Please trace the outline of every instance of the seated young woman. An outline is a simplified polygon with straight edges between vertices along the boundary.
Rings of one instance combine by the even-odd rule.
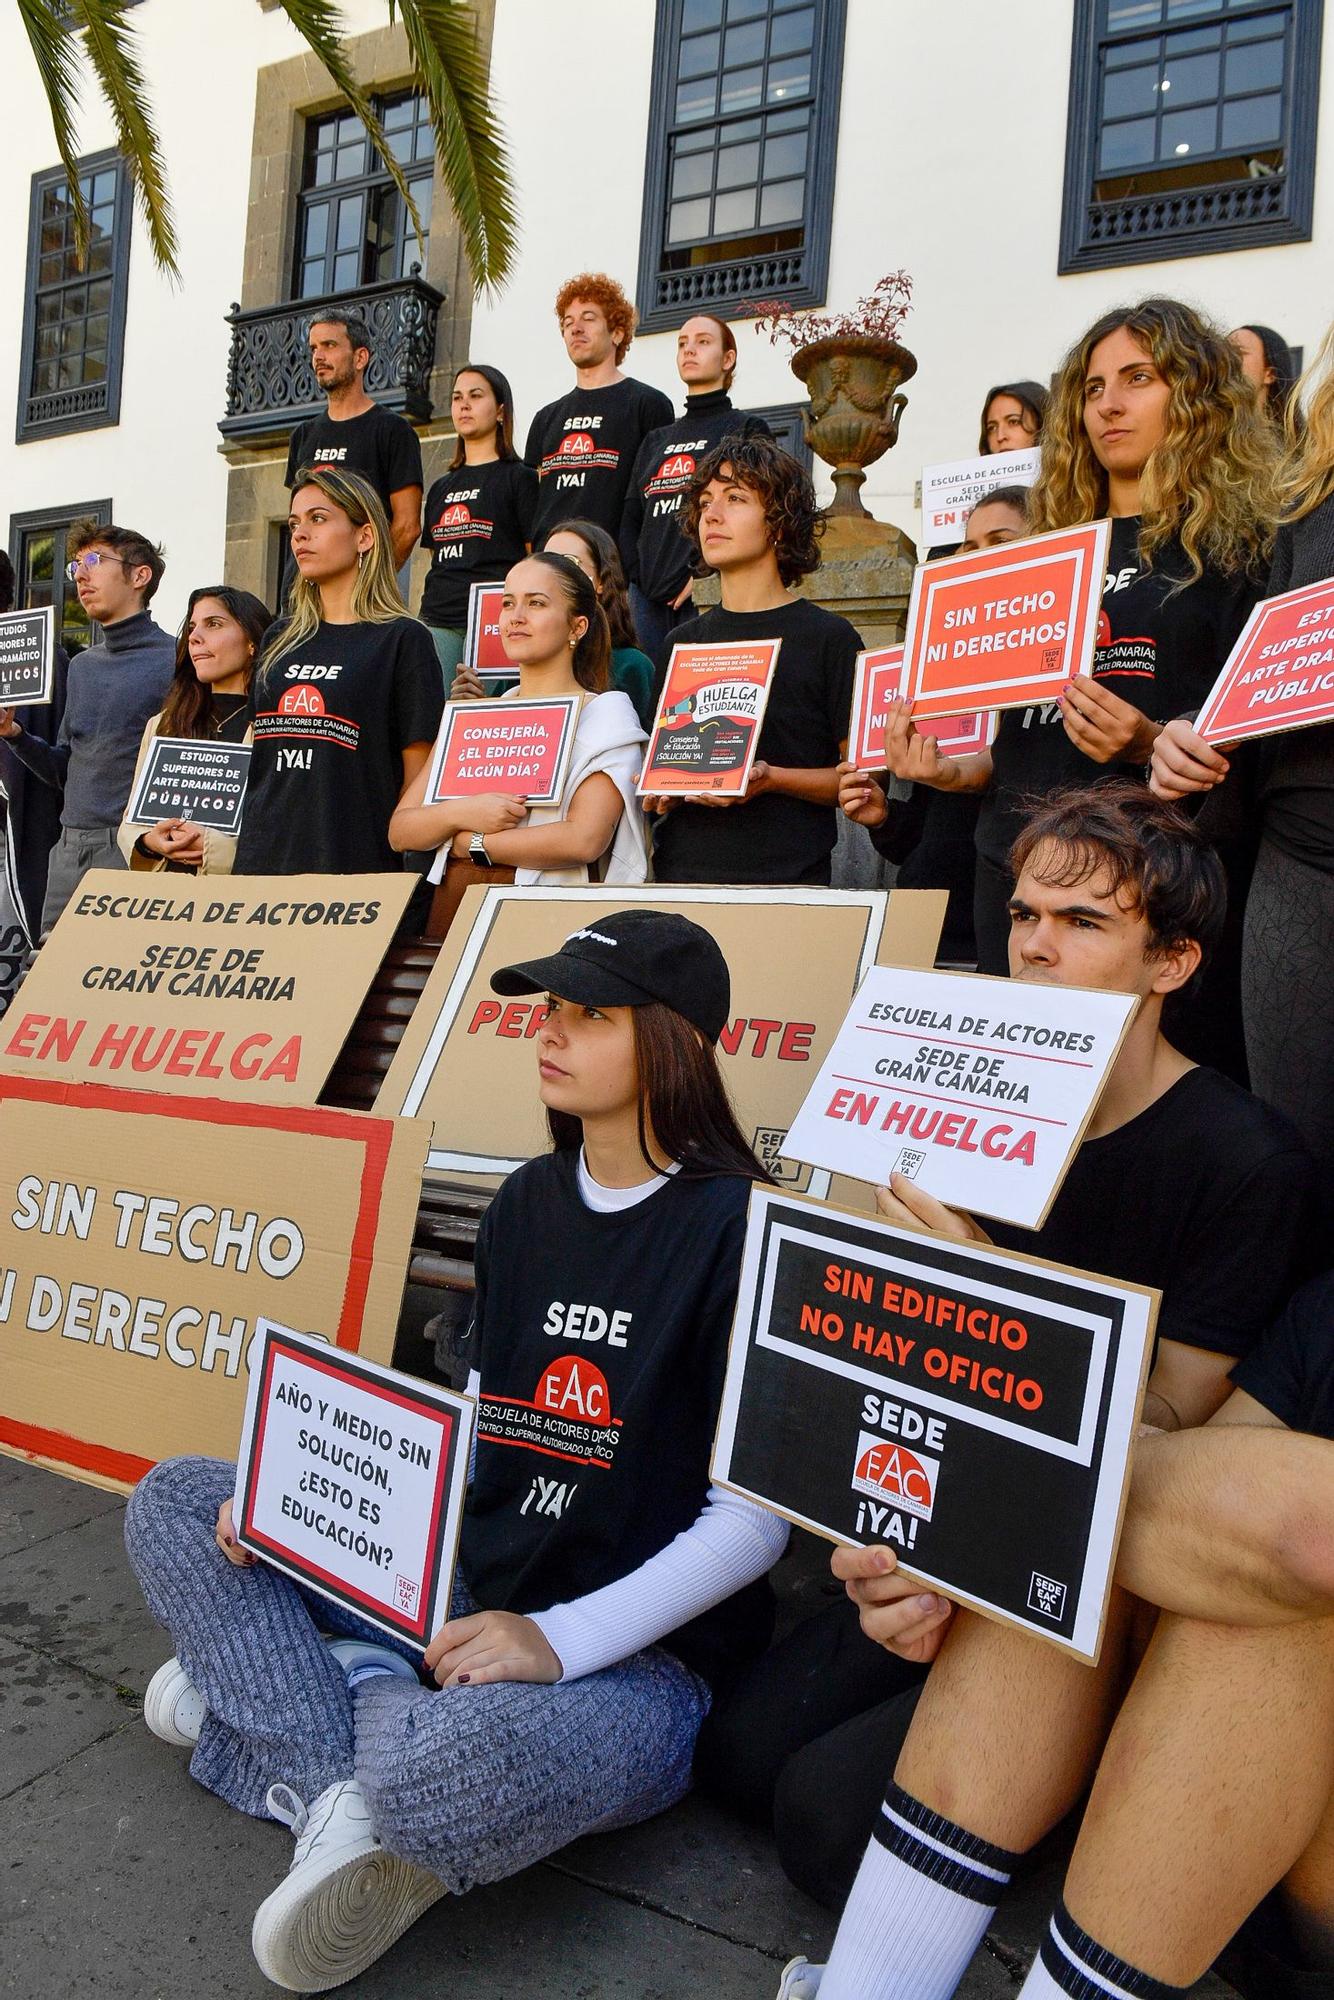
[[[428,769],[423,768],[407,788],[389,824],[390,843],[402,851],[439,850],[431,878],[446,884],[444,912],[436,909],[435,928],[450,917],[468,883],[513,880],[524,886],[643,882],[648,872],[643,817],[635,789],[646,739],[628,696],[608,686],[611,639],[591,578],[567,557],[545,552],[525,558],[508,573],[500,620],[501,643],[508,658],[519,667],[518,697],[578,696],[581,702],[573,751],[562,798],[555,806],[529,809],[523,797],[489,794],[424,805]]]
[[[191,1776],[238,1811],[288,1822],[298,1842],[289,1874],[259,1907],[251,1939],[261,1970],[288,1991],[323,1992],[363,1971],[437,1898],[514,1874],[589,1832],[624,1827],[664,1811],[687,1791],[696,1736],[714,1694],[764,1648],[774,1609],[764,1577],[787,1542],[778,1518],[710,1484],[708,1472],[752,1184],[767,1179],[735,1121],[713,1051],[731,1010],[728,966],[711,936],[681,916],[637,908],[575,931],[555,955],[493,974],[495,991],[551,996],[534,1048],[553,1149],[518,1169],[499,1190],[479,1229],[469,1383],[481,1414],[451,1611],[421,1657],[239,1549],[231,1517],[235,1465],[194,1456],[161,1463],[134,1490],[125,1517],[129,1559],[176,1652],[148,1686],[144,1719],[156,1736],[192,1750]],[[570,1464],[571,1404],[544,1419],[537,1391],[552,1369],[600,1386],[618,1422],[599,1430],[596,1470]],[[583,1348],[589,1306],[618,1337]]]
[[[213,584],[192,591],[178,639],[174,677],[162,710],[145,727],[131,792],[132,798],[152,740],[158,737],[241,743],[250,742],[250,684],[257,655],[271,621],[268,609],[253,593]],[[147,828],[125,817],[117,833],[118,846],[130,869],[216,874],[232,872],[236,839],[180,818],[166,818]]]

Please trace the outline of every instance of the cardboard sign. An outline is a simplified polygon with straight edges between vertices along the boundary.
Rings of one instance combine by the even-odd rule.
[[[857,658],[847,757],[861,770],[885,769],[885,741],[888,703],[901,698],[903,650],[901,646],[860,653]],[[960,756],[986,750],[994,739],[997,723],[994,712],[982,711],[967,715],[913,719],[921,734],[934,736],[941,755]]]
[[[776,639],[744,645],[676,645],[672,649],[638,789],[642,795],[686,796],[705,791],[721,796],[744,796],[755,755],[781,641]]]
[[[1211,743],[1231,743],[1334,720],[1334,583],[1334,578],[1266,600],[1255,606],[1196,720],[1196,731]]]
[[[1038,476],[1041,454],[1039,446],[1023,451],[986,455],[924,467],[921,477],[922,540],[928,545],[961,539],[968,515],[986,494],[1000,487],[1016,485],[1031,486]]]
[[[787,1136],[788,1155],[881,1186],[899,1172],[953,1207],[1035,1228],[1044,1221],[1135,1013],[1136,996],[965,974],[912,971],[893,966],[868,972]]]
[[[547,699],[504,699],[446,703],[431,762],[424,802],[429,805],[452,799],[495,793],[524,798],[530,806],[556,805],[561,801],[582,701],[577,695]]]
[[[412,875],[190,877],[97,870],[83,877],[0,1027],[0,1069],[172,1093],[296,1104],[315,1102],[387,949],[416,881]]]
[[[186,819],[195,825],[233,836],[239,833],[251,754],[250,746],[197,740],[154,737],[139,771],[126,816],[133,823],[151,826],[166,818]]]
[[[463,663],[484,679],[517,681],[519,670],[504,652],[500,639],[499,621],[505,587],[503,582],[473,584],[470,588]]]
[[[450,1390],[332,1350],[319,1341],[268,1321],[259,1322],[239,1453],[234,1514],[239,1542],[259,1557],[392,1634],[423,1647],[447,1619],[468,1469],[474,1403]]]
[[[0,1074],[0,1449],[96,1484],[127,1491],[157,1460],[184,1452],[234,1456],[245,1399],[247,1355],[259,1321],[274,1312],[350,1352],[390,1360],[415,1220],[428,1127],[352,1112],[183,1098]]]
[[[38,609],[0,614],[0,707],[45,703],[51,699],[54,656],[54,609],[49,605]]]
[[[758,1188],[752,1193],[743,1267],[712,1465],[712,1478],[836,1543],[889,1543],[908,1574],[987,1615],[1053,1641],[1092,1662],[1098,1655],[1135,1432],[1152,1350],[1158,1294],[1001,1251],[908,1232]]]
[[[919,566],[914,575],[905,640],[905,686],[915,717],[1013,707],[1057,698],[1067,680],[1087,672],[1094,653],[1111,524],[1105,520]]]
[[[436,1127],[427,1167],[439,1175],[491,1185],[549,1145],[538,1089],[536,1035],[544,1012],[543,996],[503,1001],[491,991],[493,970],[553,953],[572,932],[620,910],[641,905],[690,917],[714,935],[732,970],[732,1014],[719,1043],[720,1062],[746,1136],[766,1166],[788,1186],[826,1191],[830,1177],[781,1158],[788,1127],[865,971],[881,959],[929,966],[935,955],[946,900],[942,892],[825,890],[656,886],[587,889],[497,887],[468,889],[377,1098],[377,1112],[432,1118]],[[867,1200],[866,1190],[848,1186],[847,1200]]]

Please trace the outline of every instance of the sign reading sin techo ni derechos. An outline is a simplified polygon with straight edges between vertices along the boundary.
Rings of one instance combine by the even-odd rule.
[[[1198,733],[1211,743],[1226,744],[1334,720],[1334,578],[1263,601],[1254,608],[1195,721]]]
[[[234,1515],[238,1540],[256,1555],[381,1628],[422,1648],[449,1617],[451,1585],[463,1511],[474,1406],[469,1397],[339,1352],[318,1340],[266,1320],[260,1322],[251,1369],[238,1463]]]
[[[1013,707],[1056,698],[1067,680],[1087,672],[1094,654],[1111,525],[1105,520],[919,566],[914,576],[905,639],[905,696],[912,702],[914,718]]]
[[[131,823],[151,826],[167,818],[186,820],[198,826],[231,836],[239,833],[251,754],[249,746],[184,739],[154,737],[137,777],[127,814]]]
[[[995,1249],[918,1234],[758,1187],[752,1192],[743,1265],[712,1463],[713,1480],[838,1543],[890,1545],[908,1574],[987,1615],[1043,1637],[1092,1662],[1099,1650],[1134,1437],[1152,1350],[1158,1294]]]
[[[577,695],[544,699],[505,699],[447,703],[431,761],[424,802],[429,804],[495,792],[524,799],[529,806],[555,805],[561,798],[571,756],[581,700]]]
[[[783,1151],[791,1157],[882,1186],[897,1172],[952,1206],[1036,1229],[1044,1221],[1135,1013],[1136,996],[980,976],[879,967],[869,970],[788,1134]]]
[[[470,588],[463,663],[484,679],[518,681],[518,668],[505,655],[500,637],[500,617],[505,587],[502,582],[472,584]]]
[[[51,699],[54,656],[54,613],[51,605],[37,609],[0,614],[0,707],[44,703]]]
[[[856,666],[847,757],[861,770],[885,769],[885,738],[888,704],[902,698],[903,647],[899,646],[859,653]],[[956,757],[986,750],[994,739],[997,718],[993,712],[981,711],[967,715],[928,717],[913,721],[920,734],[933,736],[941,755]]]
[[[641,795],[687,796],[705,791],[721,797],[741,797],[746,793],[781,643],[775,638],[744,645],[675,645],[672,650],[639,783]]]

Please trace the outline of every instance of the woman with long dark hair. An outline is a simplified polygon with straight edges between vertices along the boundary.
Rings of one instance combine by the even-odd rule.
[[[1039,443],[1050,399],[1049,392],[1034,380],[1024,379],[994,386],[986,393],[980,418],[978,452],[982,455],[995,455],[1031,449]]]
[[[1275,329],[1259,322],[1235,327],[1228,335],[1228,341],[1236,353],[1262,412],[1280,435],[1284,432],[1297,381],[1298,372],[1291,347]]]
[[[147,723],[142,741],[131,796],[152,740],[158,737],[246,743],[250,733],[249,689],[255,660],[271,621],[267,607],[251,593],[224,585],[209,585],[192,590],[178,638],[174,676],[161,712]],[[130,869],[162,869],[210,874],[232,871],[236,839],[180,818],[166,818],[146,828],[125,818],[118,831],[117,843]]]
[[[579,519],[567,520],[548,533],[542,546],[546,551],[567,556],[591,577],[608,622],[612,646],[610,676],[612,686],[627,694],[645,731],[651,730],[654,713],[654,668],[652,660],[639,648],[621,556],[613,537],[595,522]]]
[[[712,1699],[767,1643],[773,1608],[763,1579],[787,1540],[778,1518],[710,1484],[708,1469],[739,1275],[750,1187],[766,1178],[733,1117],[714,1052],[731,1010],[727,964],[708,933],[681,917],[641,908],[581,926],[553,956],[496,972],[496,992],[549,994],[534,1053],[554,1147],[507,1179],[480,1225],[469,1361],[479,1415],[475,1465],[460,1542],[452,1615],[421,1656],[238,1549],[232,1519],[235,1466],[201,1457],[166,1461],[141,1481],[126,1510],[126,1547],[153,1614],[169,1631],[176,1653],[150,1682],[143,1714],[154,1735],[192,1750],[191,1775],[236,1810],[289,1823],[298,1841],[290,1872],[258,1909],[251,1940],[262,1971],[289,1991],[324,1991],[362,1972],[437,1898],[516,1873],[587,1833],[629,1826],[668,1808],[688,1789],[695,1738]]]
[[[471,585],[501,580],[531,543],[538,490],[537,475],[516,452],[513,442],[513,401],[509,380],[494,366],[469,362],[456,371],[451,394],[451,415],[457,438],[448,471],[432,483],[425,501],[421,546],[432,553],[418,614],[430,630],[447,685],[463,656]]]

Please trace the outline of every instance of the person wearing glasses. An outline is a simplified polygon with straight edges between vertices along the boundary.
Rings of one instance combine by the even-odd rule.
[[[12,708],[0,707],[0,737],[33,777],[62,796],[59,835],[50,856],[41,922],[42,939],[50,932],[85,873],[94,868],[125,868],[116,837],[126,807],[145,725],[162,708],[173,678],[176,641],[153,620],[147,609],[165,570],[162,550],[137,531],[82,520],[69,529],[67,573],[89,618],[101,627],[101,639],[78,654],[70,664],[64,715],[54,744],[24,728]]]

